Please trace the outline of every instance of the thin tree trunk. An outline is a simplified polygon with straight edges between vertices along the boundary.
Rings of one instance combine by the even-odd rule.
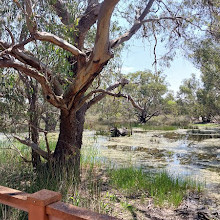
[[[40,118],[39,117],[38,109],[37,105],[38,93],[38,82],[32,79],[30,79],[26,76],[23,76],[23,75],[19,73],[19,76],[21,80],[24,84],[25,86],[25,90],[26,94],[29,104],[28,114],[29,118],[29,138],[31,138],[31,141],[38,145],[39,139],[39,130],[38,132]],[[33,150],[32,151],[32,163],[33,167],[37,168],[41,163],[40,155]]]
[[[37,92],[35,93],[33,93],[31,97],[30,104],[29,112],[30,116],[30,127],[31,139],[34,143],[38,145],[39,139],[39,133],[38,129],[39,125],[39,120],[36,102],[37,102]],[[41,163],[40,155],[33,150],[32,151],[32,163],[33,167],[37,168]],[[34,89],[37,90],[37,84]]]

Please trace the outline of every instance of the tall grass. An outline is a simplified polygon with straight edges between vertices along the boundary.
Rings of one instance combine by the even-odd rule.
[[[170,205],[179,206],[183,199],[186,195],[189,190],[201,190],[201,185],[195,181],[188,179],[182,179],[178,177],[172,177],[165,171],[158,173],[146,173],[141,169],[137,169],[133,167],[126,168],[122,168],[109,170],[110,184],[118,189],[122,189],[126,193],[135,195],[138,195],[144,192],[153,198],[155,204],[161,206],[166,205]]]
[[[98,152],[95,148],[89,147],[84,151],[82,151],[81,166],[81,171],[82,175],[80,183],[74,181],[74,173],[68,172],[68,174],[63,170],[51,171],[47,164],[42,165],[37,171],[32,168],[31,164],[26,163],[19,157],[17,152],[10,148],[10,142],[0,142],[0,185],[1,185],[16,189],[30,193],[36,192],[42,189],[46,189],[60,192],[62,195],[63,201],[69,203],[90,209],[98,212],[105,213],[108,211],[103,205],[100,198],[102,179],[97,177],[100,164],[98,161]],[[23,220],[27,219],[27,213],[13,209],[13,208],[2,205],[0,205],[0,219],[15,220]],[[26,146],[20,145],[18,143],[14,143],[26,158],[30,159],[30,151]],[[54,144],[53,140],[49,143]]]

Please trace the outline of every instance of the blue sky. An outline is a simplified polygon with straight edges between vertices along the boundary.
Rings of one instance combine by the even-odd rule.
[[[152,66],[152,64],[154,60],[153,49],[154,45],[153,42],[150,46],[150,43],[146,42],[144,43],[140,40],[132,40],[131,46],[128,47],[128,49],[124,50],[122,54],[122,73],[127,74],[125,73],[133,72],[141,70],[149,69],[153,71],[154,71],[154,66]],[[185,57],[182,55],[177,55],[171,63],[171,64],[170,68],[164,68],[164,69],[163,73],[167,76],[166,79],[169,84],[170,84],[169,89],[174,91],[176,93],[183,79],[188,78],[190,77],[193,72],[198,78],[200,74],[200,71],[194,67],[192,63]],[[163,48],[160,44],[157,48],[157,52],[158,56],[164,51],[164,46]],[[177,54],[181,54],[180,50]]]

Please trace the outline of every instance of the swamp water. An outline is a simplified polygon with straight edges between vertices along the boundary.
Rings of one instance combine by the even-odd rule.
[[[115,138],[97,135],[92,131],[84,131],[84,143],[83,150],[89,150],[88,148],[92,149],[94,155],[94,159],[103,161],[117,167],[122,166],[127,166],[132,165],[136,167],[140,167],[145,170],[158,171],[158,169],[165,169],[172,175],[185,178],[189,177],[200,182],[207,189],[209,193],[220,201],[220,139],[215,137],[211,138],[204,135],[201,137],[198,135],[187,133],[186,130],[178,130],[174,132],[158,131],[148,131],[144,132],[140,130],[135,130],[132,136],[128,137],[117,137]]]

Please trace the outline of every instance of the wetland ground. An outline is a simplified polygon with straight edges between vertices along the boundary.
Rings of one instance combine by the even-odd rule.
[[[201,138],[193,132],[185,129],[180,129],[173,131],[159,131],[151,130],[147,131],[139,128],[135,128],[132,136],[114,138],[104,135],[97,135],[97,131],[85,130],[83,138],[82,156],[89,152],[88,158],[84,158],[82,181],[81,186],[76,189],[71,186],[67,191],[65,184],[56,183],[51,185],[51,180],[48,176],[48,183],[40,183],[36,181],[37,176],[21,164],[22,170],[18,172],[16,167],[12,165],[6,165],[9,175],[6,179],[5,183],[13,183],[12,188],[21,187],[20,189],[26,191],[37,190],[37,187],[42,187],[57,191],[61,190],[62,193],[66,193],[64,197],[65,201],[97,211],[128,220],[145,220],[152,219],[156,220],[211,219],[220,219],[220,139],[214,134],[208,134],[208,137],[203,134]],[[125,193],[121,190],[109,184],[108,169],[125,168],[129,167],[138,168],[147,173],[161,172],[165,171],[175,178],[182,179],[188,178],[200,184],[202,191],[189,191],[184,197],[183,201],[178,207],[167,204],[158,205],[149,193],[144,191],[135,194]],[[50,135],[50,140],[56,140],[57,134]],[[14,219],[26,219],[16,217]],[[16,181],[12,182],[13,177]],[[4,219],[8,219],[7,215]],[[2,172],[4,167],[2,165]],[[2,134],[1,138],[4,138]]]
[[[191,194],[187,196],[180,207],[176,209],[171,208],[167,209],[156,208],[152,205],[151,200],[144,204],[140,205],[139,201],[135,199],[129,202],[141,208],[142,211],[136,211],[140,213],[145,209],[145,213],[152,213],[148,216],[138,215],[139,217],[133,219],[220,219],[220,139],[215,136],[205,136],[193,135],[188,130],[182,129],[174,131],[144,131],[141,129],[135,129],[132,136],[128,137],[110,137],[97,135],[92,131],[86,131],[84,134],[84,149],[89,146],[93,146],[97,152],[96,159],[110,163],[114,166],[119,167],[127,166],[131,165],[147,171],[149,170],[153,171],[164,170],[168,171],[171,175],[183,178],[190,178],[201,183],[203,190],[203,194]],[[127,219],[132,219],[131,217]]]

